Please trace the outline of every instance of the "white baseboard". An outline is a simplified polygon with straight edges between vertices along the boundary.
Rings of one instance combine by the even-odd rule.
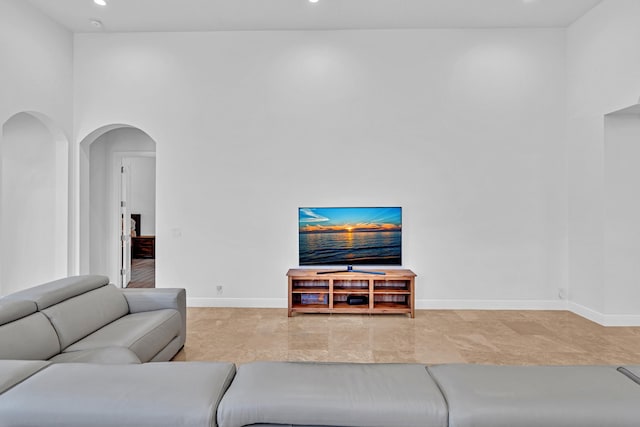
[[[625,326],[629,327],[640,326],[640,315],[610,314],[605,314],[601,313],[579,304],[571,302],[569,305],[569,310],[587,319],[604,326],[614,327],[615,326]]]
[[[579,304],[572,302],[568,302],[568,309],[572,312],[580,316],[599,324],[604,326],[605,316],[601,313],[591,309]]]
[[[423,309],[478,310],[567,310],[567,301],[563,300],[482,300],[443,299],[441,300],[427,299],[416,300],[416,309]]]

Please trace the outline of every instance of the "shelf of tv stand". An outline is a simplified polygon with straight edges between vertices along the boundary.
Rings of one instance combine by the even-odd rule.
[[[310,287],[306,287],[304,288],[300,288],[294,289],[293,288],[292,293],[296,294],[299,293],[299,294],[306,293],[328,293],[330,289],[326,288],[322,288],[318,287],[319,288]]]
[[[337,290],[334,286],[333,293],[334,295],[339,294],[345,294],[349,295],[360,294],[369,294],[369,291],[370,292],[368,288],[366,289],[357,288],[353,289],[346,289],[342,288]]]
[[[287,272],[288,280],[288,315],[291,316],[295,313],[329,313],[386,314],[409,314],[411,318],[415,317],[415,273],[406,269],[377,269],[372,271],[384,272],[385,274],[368,274],[360,272],[342,272],[324,273],[329,270],[315,269],[291,269]],[[361,296],[368,295],[368,304],[356,305],[347,304],[346,299],[349,295]]]

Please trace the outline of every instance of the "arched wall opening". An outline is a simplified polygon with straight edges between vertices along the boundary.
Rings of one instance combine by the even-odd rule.
[[[618,315],[625,325],[640,324],[640,289],[637,285],[640,281],[640,266],[637,261],[640,257],[640,103],[605,115],[604,174],[604,313],[612,315]]]
[[[122,267],[122,252],[120,236],[123,222],[120,207],[122,195],[122,177],[120,173],[121,166],[126,163],[131,164],[131,158],[153,158],[153,168],[144,170],[152,184],[144,198],[146,209],[142,217],[145,234],[155,232],[155,160],[156,142],[149,134],[134,126],[123,124],[112,124],[97,129],[85,137],[80,144],[79,235],[79,270],[81,274],[99,274],[108,276],[112,283],[127,286],[120,279],[120,271]],[[129,176],[127,185],[131,185],[131,176]]]
[[[4,295],[42,283],[63,277],[68,274],[69,247],[68,242],[69,220],[69,143],[63,131],[46,115],[36,112],[27,111],[14,114],[3,124],[0,153],[0,295]]]

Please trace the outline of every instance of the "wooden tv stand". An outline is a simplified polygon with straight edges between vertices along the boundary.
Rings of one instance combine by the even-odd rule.
[[[406,313],[415,318],[415,296],[414,291],[416,274],[406,269],[398,269],[372,270],[386,273],[383,275],[354,272],[335,272],[327,274],[321,273],[331,270],[309,269],[291,269],[287,272],[288,280],[288,316],[291,317],[293,313],[347,313],[370,314],[393,314]],[[367,304],[347,304],[350,295],[353,300],[363,296],[369,300]]]

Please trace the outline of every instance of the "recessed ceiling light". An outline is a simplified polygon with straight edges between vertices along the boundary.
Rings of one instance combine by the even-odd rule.
[[[310,3],[318,3],[319,0],[309,0]]]
[[[106,0],[94,0],[94,3],[100,6],[106,6],[107,4]]]
[[[103,25],[101,21],[97,19],[90,19],[90,21],[89,21],[92,26],[96,28],[102,28]]]

